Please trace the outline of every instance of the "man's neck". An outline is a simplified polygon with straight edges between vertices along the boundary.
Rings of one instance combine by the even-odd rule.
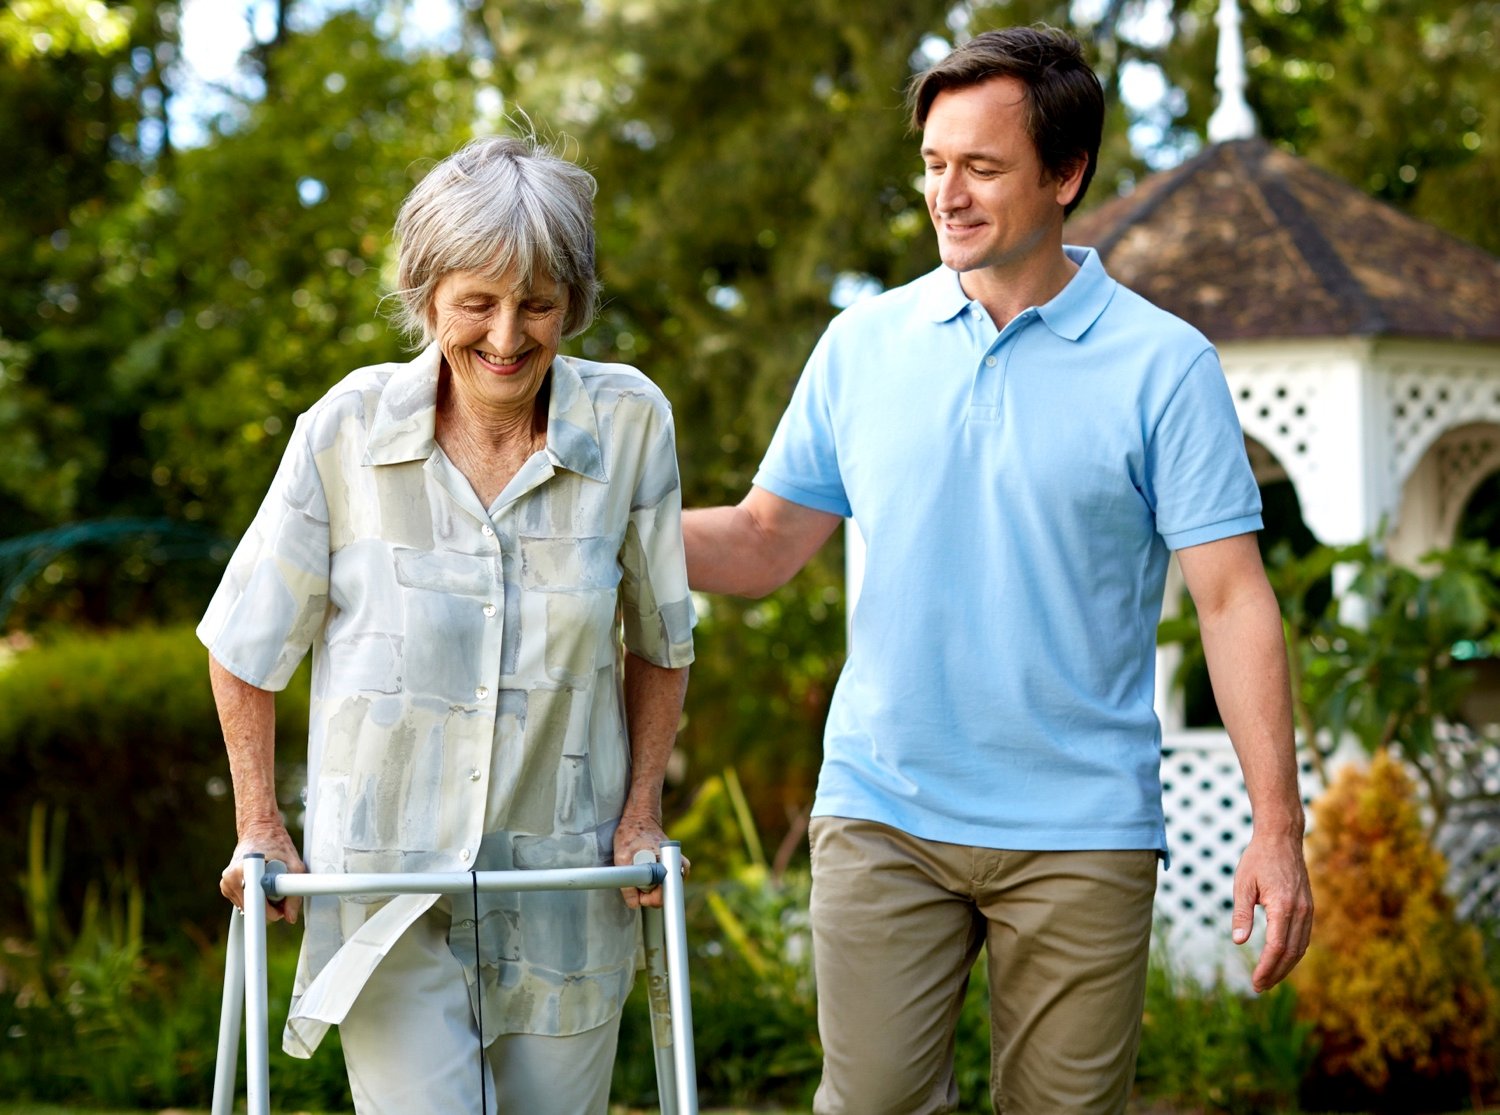
[[[963,273],[959,276],[962,289],[968,297],[979,302],[988,313],[997,329],[1003,329],[1015,317],[1030,307],[1043,305],[1061,292],[1078,270],[1078,266],[1063,252],[1059,241],[1054,252],[1049,250],[1011,268],[989,267]]]

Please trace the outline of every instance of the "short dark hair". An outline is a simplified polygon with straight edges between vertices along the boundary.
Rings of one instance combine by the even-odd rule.
[[[1103,129],[1104,95],[1100,80],[1085,60],[1082,46],[1075,37],[1053,27],[1040,25],[984,32],[971,38],[910,82],[907,95],[913,131],[921,131],[936,97],[943,91],[971,87],[996,78],[1009,77],[1019,80],[1027,90],[1027,129],[1046,173],[1055,178],[1065,177],[1081,160],[1085,165],[1079,190],[1064,211],[1069,215],[1081,201],[1095,173]]]

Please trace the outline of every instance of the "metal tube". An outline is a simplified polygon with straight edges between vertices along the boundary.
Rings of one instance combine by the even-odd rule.
[[[266,949],[266,900],[262,883],[265,867],[264,856],[251,852],[242,858],[244,882],[243,900],[245,911],[244,951],[246,998],[245,1024],[247,1036],[246,1047],[246,1087],[247,1115],[269,1115],[268,1016],[268,999]]]
[[[663,841],[659,848],[661,864],[667,871],[663,883],[666,957],[670,976],[669,992],[679,1115],[699,1115],[695,1068],[685,915],[683,861],[680,844],[674,841]]]
[[[244,973],[243,914],[232,908],[226,947],[224,981],[211,1115],[231,1115],[234,1105],[245,988]]]
[[[662,909],[647,907],[641,909],[643,925],[643,939],[646,967],[649,1017],[661,1115],[679,1115],[674,1064],[674,1050],[670,996],[670,979],[665,952],[663,917]]]
[[[667,1031],[675,1089],[662,1083],[667,1069],[658,1050],[658,1076],[665,1115],[698,1115],[690,1003],[687,987],[687,956],[680,845],[668,841],[662,845],[662,862],[613,867],[480,872],[327,874],[289,873],[280,864],[266,865],[263,856],[251,853],[243,858],[246,904],[243,926],[242,983],[236,981],[244,1007],[247,1072],[247,1115],[269,1115],[268,1010],[266,943],[266,901],[295,896],[426,894],[468,894],[474,887],[485,892],[607,889],[663,886],[665,914],[648,911],[646,933],[654,920],[658,956],[665,956]],[[221,1115],[219,1080],[216,1075],[214,1115]],[[224,1014],[234,993],[226,983]],[[233,1069],[226,1088],[232,1109]],[[221,1061],[224,1055],[224,1024],[221,1018]],[[234,954],[234,931],[231,927],[231,949]]]
[[[282,873],[267,881],[266,892],[269,897],[346,895],[363,894],[469,894],[475,885],[474,874],[463,872],[434,872],[430,873],[297,874]],[[482,892],[605,889],[654,886],[661,882],[664,872],[661,864],[640,864],[631,866],[477,872],[477,888]]]

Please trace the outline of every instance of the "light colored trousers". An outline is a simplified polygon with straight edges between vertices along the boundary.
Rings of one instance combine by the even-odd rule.
[[[452,914],[443,903],[413,924],[376,968],[339,1029],[357,1115],[409,1115],[424,1112],[464,1115],[481,1113],[481,1071],[486,1110],[493,1115],[606,1115],[621,1014],[599,1027],[572,1036],[502,1035],[480,1056],[477,1025],[462,968],[446,942]]]
[[[1158,857],[1155,851],[1030,852],[995,850],[927,841],[873,822],[821,816],[811,822],[813,943],[820,1034],[825,1048],[824,1074],[813,1104],[816,1115],[924,1115],[955,1110],[959,1100],[953,1069],[955,1030],[969,975],[981,945],[986,946],[991,1003],[991,1097],[997,1115],[1115,1115],[1126,1110],[1140,1032]]]

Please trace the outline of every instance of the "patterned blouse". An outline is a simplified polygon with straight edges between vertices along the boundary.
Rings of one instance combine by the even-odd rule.
[[[270,491],[233,557],[197,633],[216,659],[245,683],[279,691],[310,647],[313,653],[306,861],[313,872],[456,871],[591,866],[613,863],[612,839],[627,791],[630,760],[620,679],[624,648],[659,667],[678,668],[692,661],[692,614],[682,546],[680,494],[670,407],[658,389],[634,368],[558,356],[551,371],[547,439],[487,510],[434,440],[440,353],[434,345],[415,360],[354,371],[299,419]],[[619,1009],[634,977],[637,923],[617,890],[510,894],[454,897],[452,945],[482,1003],[487,1040],[500,1033],[573,1034],[604,1023]],[[402,932],[437,901],[431,896],[310,899],[304,907],[305,936],[284,1048],[308,1057],[330,1025],[341,1021],[367,977]]]

